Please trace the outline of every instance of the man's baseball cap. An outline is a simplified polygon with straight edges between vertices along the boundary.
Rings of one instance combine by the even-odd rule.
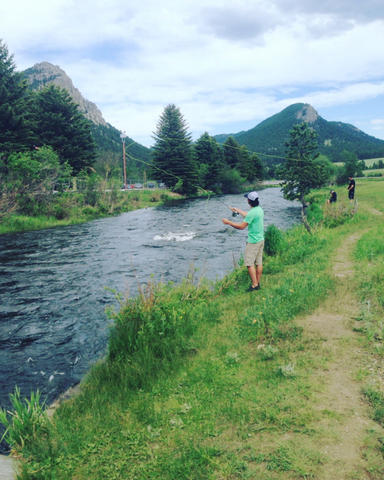
[[[255,191],[253,191],[249,193],[244,195],[244,197],[248,198],[251,201],[255,201],[258,197],[259,199],[258,193]]]

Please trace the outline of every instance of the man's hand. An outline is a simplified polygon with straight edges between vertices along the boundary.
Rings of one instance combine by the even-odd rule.
[[[224,224],[229,224],[229,220],[225,218],[223,218],[222,221]]]

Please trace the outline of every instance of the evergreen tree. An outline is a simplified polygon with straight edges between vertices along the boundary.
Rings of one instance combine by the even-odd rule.
[[[309,128],[306,122],[294,126],[290,133],[289,141],[285,143],[287,150],[285,163],[279,167],[279,173],[280,177],[283,181],[282,186],[282,190],[286,199],[291,200],[298,199],[305,207],[305,202],[304,197],[309,193],[311,189],[323,187],[329,179],[329,173],[323,164],[316,163],[315,161],[319,155],[316,151],[318,147],[316,140],[316,133]]]
[[[194,156],[194,151],[192,145],[191,134],[187,132],[187,124],[179,109],[173,104],[169,104],[164,110],[160,118],[154,135],[155,143],[152,154],[153,158],[151,175],[157,180],[163,181],[169,187],[176,187],[177,190],[188,195],[197,193],[197,183],[198,185],[197,169]]]
[[[217,184],[220,173],[224,167],[225,163],[222,150],[217,141],[206,132],[201,135],[195,144],[196,160],[199,166],[199,178],[200,184],[205,188],[212,188]]]
[[[58,155],[61,163],[67,162],[73,169],[74,174],[76,174],[86,167],[92,165],[96,156],[96,146],[93,140],[91,132],[90,123],[78,109],[78,106],[72,100],[69,94],[66,90],[50,85],[35,94],[36,133],[38,137],[40,145],[50,145]]]
[[[355,153],[344,150],[340,155],[340,159],[343,165],[339,170],[339,174],[337,176],[337,184],[343,184],[348,183],[348,179],[350,176],[353,177],[356,175],[359,176],[363,176],[363,164],[359,160]]]
[[[9,55],[8,46],[0,41],[0,152],[20,151],[33,149],[34,137],[31,124],[31,99],[29,95],[27,84],[23,74],[15,71],[16,67],[13,59],[13,55]]]
[[[240,144],[230,135],[223,144],[224,153],[224,157],[226,164],[232,168],[236,167],[240,163],[241,159],[241,153],[240,148],[241,150]]]
[[[240,150],[240,158],[239,162],[236,167],[243,176],[250,182],[254,181],[257,177],[257,171],[256,166],[254,162],[245,145],[243,145]]]

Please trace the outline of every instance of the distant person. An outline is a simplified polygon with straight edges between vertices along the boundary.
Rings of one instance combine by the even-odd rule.
[[[236,223],[224,218],[221,220],[224,224],[229,225],[237,229],[242,230],[248,227],[248,235],[244,257],[244,262],[248,269],[248,272],[252,282],[247,291],[252,292],[260,289],[260,279],[263,271],[262,258],[264,243],[264,213],[262,209],[259,205],[259,197],[257,192],[253,191],[243,196],[247,198],[247,201],[251,208],[248,213],[239,209],[230,207],[232,211],[239,214],[244,217],[243,223]]]
[[[350,203],[352,203],[354,198],[355,188],[355,181],[352,176],[350,176],[348,177],[349,181],[349,185],[346,188],[348,189],[348,193],[350,201]]]
[[[337,193],[333,190],[330,191],[329,199],[327,201],[328,204],[335,203],[337,200]]]

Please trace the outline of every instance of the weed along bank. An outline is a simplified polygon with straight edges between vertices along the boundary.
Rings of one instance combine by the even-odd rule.
[[[106,357],[91,368],[82,383],[81,393],[60,405],[51,421],[38,411],[37,417],[30,416],[23,431],[7,417],[10,429],[7,434],[13,451],[24,459],[20,464],[19,479],[133,479],[144,478],[179,479],[247,478],[251,479],[358,478],[380,479],[384,477],[382,414],[384,404],[383,371],[383,290],[384,260],[383,183],[361,180],[359,184],[359,210],[350,216],[347,203],[338,213],[341,195],[338,190],[338,205],[326,205],[326,190],[323,199],[312,197],[311,208],[317,219],[308,214],[311,234],[300,224],[286,231],[267,227],[263,282],[259,291],[248,293],[248,274],[244,266],[237,266],[220,280],[193,282],[191,276],[176,284],[149,284],[141,288],[137,296],[121,300],[121,305],[109,311],[111,326]]]

